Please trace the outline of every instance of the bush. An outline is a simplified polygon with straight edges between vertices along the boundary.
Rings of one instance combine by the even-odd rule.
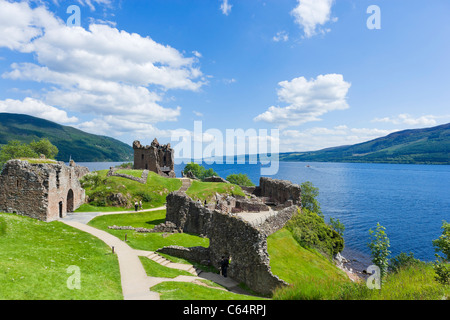
[[[318,214],[307,209],[303,209],[301,213],[297,213],[286,225],[287,229],[291,232],[294,238],[302,247],[315,249],[329,258],[331,258],[344,249],[344,240],[340,234],[331,227],[325,223],[324,219],[318,215]]]
[[[311,181],[307,181],[303,183],[302,182],[301,187],[302,208],[318,214],[318,215],[323,217],[319,202],[318,202],[317,198],[319,194],[319,189],[313,185]]]
[[[444,285],[450,284],[450,223],[443,221],[442,229],[443,229],[442,235],[437,239],[433,241],[433,245],[436,252],[436,257],[437,259],[433,266],[435,271],[435,280]],[[438,254],[439,252],[443,253],[443,257]]]
[[[254,184],[246,174],[238,173],[240,174],[231,174],[227,176],[226,180],[230,182],[231,183],[241,186],[248,186],[246,187],[254,186]]]
[[[217,176],[219,175],[212,169],[213,168],[208,169],[196,163],[188,163],[183,170],[184,174],[188,174],[190,172],[197,178],[201,180],[203,180],[208,177]]]
[[[371,240],[368,245],[371,250],[371,255],[373,263],[380,268],[380,272],[381,280],[386,275],[389,264],[388,256],[391,252],[389,251],[390,243],[389,239],[385,232],[385,228],[378,223],[377,222],[377,227],[375,231],[369,229],[370,237],[371,235]]]
[[[409,266],[414,266],[424,263],[418,259],[414,258],[414,254],[411,252],[408,254],[401,252],[400,254],[391,259],[389,266],[389,270],[393,272],[397,272],[402,268],[411,267]]]

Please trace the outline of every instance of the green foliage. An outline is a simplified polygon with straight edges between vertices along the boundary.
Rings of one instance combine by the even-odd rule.
[[[330,217],[330,224],[333,229],[337,232],[338,232],[340,236],[343,236],[345,229],[345,227],[343,223],[338,219],[335,220],[334,218]]]
[[[323,217],[319,202],[318,202],[317,198],[319,194],[319,189],[316,187],[314,187],[313,183],[309,181],[308,181],[301,183],[301,190],[302,208],[313,212]]]
[[[306,209],[302,209],[302,212],[296,213],[286,225],[286,227],[292,234],[295,240],[303,247],[316,249],[323,254],[330,258],[343,250],[344,246],[344,240],[340,234],[331,227],[325,223],[324,219],[316,213]]]
[[[7,161],[12,159],[29,158],[39,158],[40,154],[44,154],[47,159],[54,159],[58,153],[57,147],[52,144],[48,139],[44,138],[38,141],[33,140],[30,144],[23,143],[18,140],[13,140],[9,141],[6,145],[2,146],[0,152],[0,165],[4,165]]]
[[[237,174],[231,174],[227,176],[226,180],[230,182],[231,183],[241,186],[248,186],[246,187],[254,186],[254,184],[250,179],[247,174],[244,174],[241,173]]]
[[[39,156],[28,144],[20,142],[19,140],[11,140],[5,145],[1,147],[0,154],[0,163],[2,166],[8,161],[12,159],[27,158],[38,158]]]
[[[414,255],[411,251],[409,254],[402,252],[401,253],[390,260],[389,265],[389,270],[393,272],[398,272],[400,269],[412,266],[414,266],[424,263],[418,259],[414,258]]]
[[[33,151],[39,155],[44,154],[47,159],[55,159],[59,151],[57,147],[52,144],[47,138],[44,138],[38,141],[33,140],[29,145]]]
[[[440,237],[432,242],[435,250],[437,252],[436,255],[437,260],[434,264],[435,276],[435,280],[444,285],[450,284],[450,223],[443,221],[442,227],[443,231]],[[442,257],[438,254],[440,251],[443,255]]]
[[[443,221],[443,223],[442,227],[443,231],[441,235],[438,239],[432,241],[434,247],[436,252],[442,252],[444,256],[440,257],[448,262],[450,262],[450,224],[445,221]]]
[[[208,169],[196,163],[191,162],[187,164],[183,170],[184,174],[188,174],[189,170],[197,179],[203,180],[208,177],[217,176],[219,175],[212,169],[213,168]]]
[[[369,229],[370,237],[370,241],[368,245],[371,250],[371,257],[374,264],[380,268],[380,274],[382,280],[387,273],[389,261],[388,257],[391,252],[389,251],[390,243],[389,239],[385,231],[386,229],[377,222],[377,227],[375,231]]]
[[[191,185],[186,192],[188,196],[195,200],[199,200],[203,202],[206,200],[208,202],[212,201],[215,197],[216,193],[223,195],[230,195],[234,196],[237,195],[241,196],[245,196],[245,195],[240,187],[236,185],[218,182],[210,182],[192,181]]]

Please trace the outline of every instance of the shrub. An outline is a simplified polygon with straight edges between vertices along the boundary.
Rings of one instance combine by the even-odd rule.
[[[254,184],[246,174],[238,173],[240,174],[231,174],[227,176],[226,180],[230,182],[231,183],[241,186],[248,186],[246,187],[254,186]]]
[[[323,217],[319,202],[318,202],[317,198],[319,194],[319,189],[313,185],[311,181],[306,181],[301,184],[301,192],[302,204],[302,208],[317,213],[318,215]]]
[[[436,252],[436,257],[437,259],[433,266],[435,271],[435,280],[444,285],[450,284],[450,223],[443,221],[442,229],[443,229],[442,235],[437,239],[433,241],[433,245]],[[439,251],[443,253],[443,256],[438,255]]]
[[[375,231],[369,230],[370,235],[372,239],[368,245],[371,250],[371,255],[373,263],[380,268],[380,272],[381,280],[386,275],[389,264],[388,257],[390,253],[389,249],[390,245],[390,241],[385,232],[385,228],[378,223],[377,222],[377,227]]]
[[[307,209],[303,209],[301,213],[297,213],[286,225],[287,229],[291,232],[295,240],[303,247],[316,249],[323,254],[330,258],[343,250],[344,246],[344,240],[341,235],[328,225],[324,221],[318,214]]]
[[[184,174],[188,174],[190,172],[189,171],[197,178],[201,180],[203,180],[208,177],[214,176],[218,176],[218,175],[212,168],[208,169],[196,163],[188,163],[183,170]]]
[[[389,264],[389,270],[393,272],[397,272],[402,268],[411,267],[409,266],[414,266],[424,263],[418,259],[414,258],[414,254],[411,252],[408,254],[401,252],[400,254],[391,259],[390,263]]]

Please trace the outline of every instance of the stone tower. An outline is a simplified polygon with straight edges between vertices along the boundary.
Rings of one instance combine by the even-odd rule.
[[[133,142],[134,156],[134,169],[144,169],[152,171],[162,176],[166,177],[175,178],[176,176],[174,170],[174,150],[170,146],[170,144],[164,145],[160,145],[156,138],[155,138],[150,146],[144,146],[137,140]]]

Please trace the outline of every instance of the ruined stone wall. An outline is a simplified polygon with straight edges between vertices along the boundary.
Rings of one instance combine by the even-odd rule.
[[[203,207],[201,203],[194,201],[185,194],[180,192],[173,192],[167,196],[167,209],[166,220],[175,224],[179,230],[188,233],[203,235],[209,238],[210,242],[209,251],[209,259],[214,267],[218,267],[218,263],[223,255],[232,258],[228,272],[229,276],[237,281],[246,283],[252,290],[265,294],[269,294],[278,286],[287,284],[271,273],[267,248],[267,235],[243,219]],[[172,249],[174,255],[177,251]]]
[[[85,200],[85,191],[81,187],[78,177],[80,177],[88,172],[87,168],[76,166],[67,166],[62,162],[54,163],[31,164],[27,161],[11,160],[6,163],[0,177],[0,210],[2,211],[24,215],[44,221],[51,221],[66,216],[67,212],[75,211]]]
[[[259,192],[261,197],[267,197],[271,201],[277,204],[285,204],[288,200],[292,200],[292,204],[296,205],[301,206],[301,190],[300,186],[291,182],[286,180],[282,180],[274,179],[266,177],[261,177],[260,180]]]

